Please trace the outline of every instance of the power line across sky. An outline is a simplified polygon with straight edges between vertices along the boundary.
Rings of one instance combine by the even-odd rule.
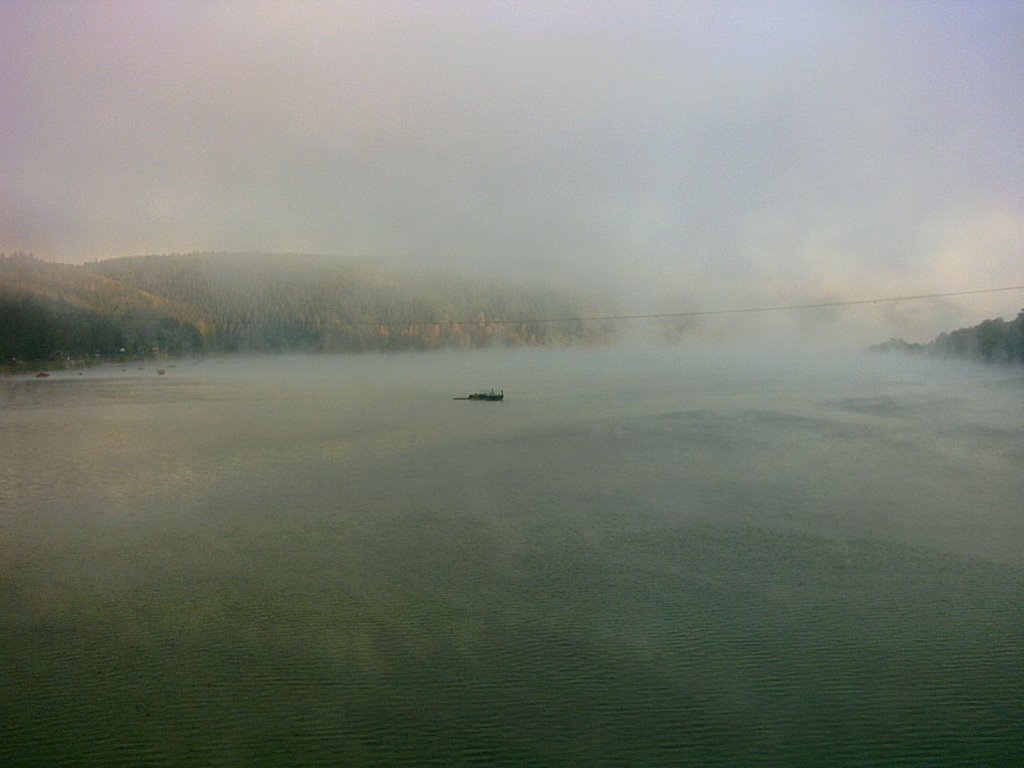
[[[803,310],[913,301],[1024,290],[1024,285],[935,293],[812,303],[685,311],[679,312],[546,318],[514,319],[502,318],[496,319],[486,318],[482,321],[478,319],[415,321],[390,320],[386,321],[359,321],[352,325],[395,326],[428,325],[463,325],[483,322],[490,325],[580,322],[589,321],[618,321],[702,317],[719,315],[764,313],[797,310]]]

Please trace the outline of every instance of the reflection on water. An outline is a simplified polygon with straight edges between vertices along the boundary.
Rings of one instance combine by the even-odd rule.
[[[1008,372],[887,360],[805,361],[800,364],[702,352],[578,351],[233,360],[155,372],[110,370],[0,382],[0,723],[0,762],[5,765],[682,765],[1016,765],[1023,749],[1024,666],[1023,386]],[[454,402],[451,397],[491,386],[505,388],[504,403]]]

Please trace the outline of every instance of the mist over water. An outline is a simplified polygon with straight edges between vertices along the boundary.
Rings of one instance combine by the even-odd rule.
[[[693,347],[664,349],[506,351],[387,356],[236,358],[179,363],[166,372],[115,368],[0,381],[0,722],[0,761],[5,765],[1017,765],[1024,714],[1024,384],[1019,371],[928,361]],[[490,386],[506,392],[502,404],[451,400]]]

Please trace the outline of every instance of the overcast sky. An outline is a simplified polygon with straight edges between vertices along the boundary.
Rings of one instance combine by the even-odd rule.
[[[672,311],[1024,285],[1024,2],[638,2],[448,2],[297,2],[0,0],[0,250],[71,262],[134,254],[215,250],[312,252],[465,268],[611,291],[630,310]],[[1021,292],[945,302],[946,321],[1015,313],[1024,303]],[[885,311],[922,316],[933,311],[901,305]]]

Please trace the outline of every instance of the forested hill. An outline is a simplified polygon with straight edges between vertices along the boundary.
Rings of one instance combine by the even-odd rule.
[[[565,292],[454,276],[386,270],[355,261],[323,256],[248,254],[195,254],[128,257],[77,265],[45,262],[23,254],[0,256],[0,363],[159,354],[178,355],[243,351],[351,351],[594,343],[609,340],[611,325],[594,321],[538,322],[555,318],[576,318],[611,314],[613,307]]]
[[[896,352],[926,355],[936,357],[948,357],[994,363],[1024,365],[1024,310],[1012,321],[1007,321],[1002,318],[988,319],[976,326],[965,328],[942,334],[929,343],[911,343],[901,339],[894,339],[871,347],[870,352]]]

